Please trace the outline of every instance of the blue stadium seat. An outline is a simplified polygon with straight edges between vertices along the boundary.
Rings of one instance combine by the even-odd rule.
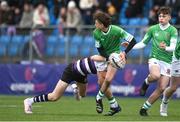
[[[141,35],[135,35],[135,38],[137,42],[140,42],[142,39],[143,38],[139,36]]]
[[[129,57],[134,58],[138,58],[140,55],[140,50],[131,50],[128,55]]]
[[[65,36],[60,36],[58,39],[58,45],[61,46],[65,46],[66,40],[67,42],[67,37]]]
[[[18,55],[18,51],[19,47],[18,45],[13,45],[11,44],[8,49],[8,56],[17,56]]]
[[[5,45],[6,47],[9,43],[11,39],[11,37],[7,35],[1,35],[0,38],[0,45]]]
[[[14,35],[11,40],[11,43],[19,45],[22,44],[24,37],[23,35]]]
[[[85,36],[84,41],[83,45],[84,44],[86,46],[94,46],[95,45],[95,41],[92,36]]]
[[[79,49],[77,45],[71,45],[70,49],[70,53],[69,51],[71,57],[77,57],[79,52]]]
[[[149,57],[151,50],[151,43],[149,43],[144,49],[143,51],[144,57]]]
[[[81,46],[80,55],[84,57],[90,56],[91,51],[91,47],[87,45],[82,47]]]
[[[129,19],[129,25],[133,26],[138,25],[141,23],[140,19],[138,18],[133,18]]]
[[[46,50],[46,55],[49,56],[54,56],[55,50],[58,43],[58,37],[56,36],[49,36],[48,38],[47,36]]]
[[[144,17],[145,18],[140,18],[139,22],[140,20],[139,25],[143,26],[147,26],[149,22],[148,18]]]
[[[54,56],[54,52],[55,48],[52,46],[47,46],[46,49],[46,55],[49,56]]]
[[[71,39],[70,37],[70,44],[73,45],[77,45],[78,46],[82,44],[82,38],[83,40],[82,36],[78,35],[74,35],[74,37],[73,35]]]
[[[128,23],[128,19],[126,18],[119,18],[119,21],[121,25],[127,25]]]
[[[56,46],[58,42],[58,37],[56,36],[49,36],[47,40],[47,46]]]
[[[5,56],[6,54],[6,46],[4,45],[0,45],[0,56]]]
[[[98,53],[98,52],[96,48],[94,48],[96,47],[92,48],[92,52],[91,55],[99,54]]]
[[[61,56],[61,57],[65,56],[65,47],[63,46],[58,46],[56,50],[56,54],[57,56]]]
[[[25,35],[24,37],[24,41],[22,42],[26,43],[26,42],[30,41],[31,37],[29,35]]]

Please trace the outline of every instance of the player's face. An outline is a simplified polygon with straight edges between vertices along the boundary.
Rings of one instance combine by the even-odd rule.
[[[158,19],[160,24],[164,25],[168,23],[170,21],[171,17],[170,15],[166,14],[159,14]]]
[[[103,26],[104,25],[97,20],[95,20],[95,27],[98,29],[102,30]]]

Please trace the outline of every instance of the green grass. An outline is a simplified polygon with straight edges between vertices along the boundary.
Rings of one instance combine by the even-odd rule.
[[[157,101],[148,112],[149,112],[149,117],[143,117],[139,116],[139,112],[140,106],[144,103],[145,99],[139,98],[120,98],[118,97],[117,99],[122,108],[122,112],[121,112],[114,116],[110,117],[103,116],[103,114],[97,114],[95,110],[95,102],[94,97],[88,97],[84,98],[79,102],[74,100],[74,98],[70,96],[68,97],[62,97],[59,101],[52,103],[38,103],[33,105],[33,113],[32,115],[28,115],[24,114],[23,107],[23,101],[25,98],[25,96],[0,96],[0,121],[12,121],[10,120],[17,121],[180,121],[180,107],[179,100],[171,100],[168,111],[170,116],[166,117],[161,117],[159,114],[159,109],[160,101]],[[109,110],[109,106],[108,102],[105,98],[104,100],[104,104],[105,108],[104,113],[108,111]]]

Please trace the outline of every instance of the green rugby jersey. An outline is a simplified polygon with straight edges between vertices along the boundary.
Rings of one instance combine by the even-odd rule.
[[[174,52],[175,57],[179,60],[180,58],[180,40],[179,40],[176,45],[176,48]]]
[[[150,55],[150,58],[155,58],[159,60],[161,60],[168,63],[171,63],[172,59],[173,52],[169,52],[165,50],[160,48],[159,45],[162,42],[166,43],[166,46],[170,46],[170,40],[172,39],[176,39],[177,41],[177,34],[178,36],[177,29],[171,25],[166,29],[164,30],[161,29],[159,24],[155,24],[157,25],[154,25],[149,28],[142,41],[143,41],[143,43],[147,45],[152,38],[152,47]]]
[[[103,54],[101,52],[100,56],[101,55],[105,57],[108,57],[111,53],[116,52],[120,52],[120,44],[122,40],[122,39],[126,39],[125,40],[130,42],[132,40],[133,36],[118,26],[112,25],[110,25],[108,31],[106,33],[101,31],[102,30],[96,29],[93,31],[93,35],[95,39],[95,44],[96,48],[103,48]],[[106,55],[103,55],[104,53]]]

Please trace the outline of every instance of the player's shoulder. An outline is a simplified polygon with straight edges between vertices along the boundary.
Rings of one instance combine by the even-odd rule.
[[[116,25],[110,25],[112,29],[122,29],[120,26]]]
[[[152,25],[148,28],[151,29],[155,29],[159,28],[159,24],[154,24],[156,25]]]
[[[120,33],[124,32],[124,29],[119,26],[115,25],[111,25],[111,29],[112,31],[110,32],[117,33],[115,32],[119,33],[120,31]]]
[[[147,32],[152,32],[156,30],[158,30],[159,26],[158,24],[154,24],[156,25],[152,25],[148,28]]]
[[[177,28],[172,25],[170,25],[170,29],[177,31]]]
[[[93,34],[94,35],[96,35],[100,33],[100,30],[98,29],[94,29]]]

